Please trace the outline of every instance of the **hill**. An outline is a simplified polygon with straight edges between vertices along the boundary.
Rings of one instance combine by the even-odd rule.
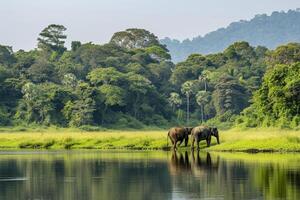
[[[170,51],[173,61],[176,62],[182,61],[187,58],[190,54],[195,53],[208,54],[222,51],[231,44],[237,41],[247,41],[253,46],[264,46],[273,49],[279,45],[291,42],[300,42],[300,9],[295,10],[290,10],[287,12],[274,12],[269,16],[265,14],[257,15],[249,21],[242,20],[238,22],[231,23],[228,27],[219,29],[203,36],[196,37],[191,40],[187,39],[181,42],[179,40],[167,38],[161,40],[161,43],[166,45]]]

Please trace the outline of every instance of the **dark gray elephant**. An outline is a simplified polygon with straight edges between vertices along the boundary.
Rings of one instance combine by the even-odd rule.
[[[211,136],[215,136],[217,139],[218,145],[219,143],[219,135],[218,130],[217,128],[213,128],[206,126],[200,126],[193,128],[191,132],[192,142],[191,148],[194,149],[194,144],[196,141],[197,145],[197,150],[199,150],[199,144],[201,140],[206,140],[207,146],[208,147],[210,146],[211,140]]]
[[[185,146],[187,146],[188,142],[188,136],[190,135],[193,128],[187,127],[172,127],[168,132],[168,136],[170,139],[172,143],[174,151],[178,147],[176,146],[179,141],[179,146],[181,145],[184,140],[185,142]]]
[[[220,145],[219,137],[219,133],[217,128],[216,127],[212,127],[214,128],[211,128],[211,132],[212,136],[216,137],[218,145],[219,143]]]

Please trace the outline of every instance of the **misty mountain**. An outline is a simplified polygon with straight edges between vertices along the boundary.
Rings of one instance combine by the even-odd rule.
[[[265,46],[271,49],[273,49],[279,45],[291,42],[300,42],[300,8],[295,10],[290,10],[287,12],[274,12],[269,16],[265,14],[257,15],[249,21],[242,20],[238,22],[231,23],[228,27],[219,29],[209,33],[204,36],[200,36],[196,37],[191,40],[187,39],[181,42],[179,40],[167,38],[161,40],[161,43],[167,45],[167,47],[170,51],[173,61],[176,62],[182,61],[187,58],[190,54],[195,53],[208,54],[222,51],[231,44],[237,41],[247,41],[253,46]]]

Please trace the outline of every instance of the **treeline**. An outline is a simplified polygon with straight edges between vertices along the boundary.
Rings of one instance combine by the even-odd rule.
[[[10,47],[0,45],[0,125],[25,125],[29,124],[52,125],[66,127],[99,126],[119,128],[140,128],[146,125],[163,127],[171,125],[208,123],[224,125],[228,127],[238,123],[244,126],[278,126],[295,127],[299,126],[299,95],[300,85],[299,76],[300,44],[290,44],[271,51],[264,47],[252,47],[246,42],[237,42],[227,48],[224,52],[205,56],[198,54],[190,55],[187,60],[176,65],[171,62],[168,50],[164,45],[160,44],[156,36],[144,29],[129,29],[114,34],[108,44],[100,45],[89,43],[83,44],[78,41],[73,41],[69,51],[64,45],[66,38],[64,26],[51,24],[40,33],[36,49],[29,51],[20,50],[14,53]]]

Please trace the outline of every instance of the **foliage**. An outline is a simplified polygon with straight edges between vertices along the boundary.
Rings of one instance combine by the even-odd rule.
[[[179,93],[179,91],[183,92],[183,96],[187,97],[186,100],[180,108],[184,109],[185,104],[189,104],[188,108],[192,114],[192,118],[195,117],[199,121],[203,121],[211,119],[215,117],[221,120],[222,122],[229,121],[232,115],[236,115],[249,105],[249,101],[253,91],[257,90],[260,87],[262,78],[266,69],[266,49],[262,47],[256,48],[251,47],[247,42],[236,42],[228,47],[224,52],[216,54],[212,54],[205,56],[197,54],[193,54],[188,57],[186,61],[177,64],[171,76],[170,80],[174,87],[173,91]],[[184,88],[178,88],[179,84],[187,85],[185,84],[190,83],[189,92],[187,93],[182,90]]]
[[[124,48],[134,49],[139,48],[144,48],[154,46],[159,46],[164,47],[159,42],[157,37],[153,34],[146,30],[142,29],[127,29],[127,30],[115,33],[112,37],[110,42]]]
[[[242,114],[242,116],[239,120],[239,123],[243,123],[247,126],[270,126],[289,127],[294,128],[300,125],[300,104],[299,106],[300,98],[300,63],[298,62],[293,64],[289,64],[277,65],[270,69],[269,69],[264,78],[262,86],[254,95],[253,99],[253,103],[250,108],[246,109]]]
[[[50,50],[60,52],[64,51],[65,49],[64,45],[65,41],[64,40],[68,37],[62,32],[66,31],[66,28],[62,25],[52,24],[43,29],[42,31],[39,35],[38,42],[38,47],[44,50],[48,51]]]
[[[72,49],[68,50],[64,47],[66,36],[63,32],[67,29],[61,25],[49,25],[41,33],[38,39],[39,48],[34,50],[13,52],[11,47],[0,46],[0,125],[16,125],[29,124],[39,126],[80,127],[90,127],[99,126],[103,127],[140,128],[147,126],[167,127],[173,125],[192,126],[204,123],[226,127],[232,126],[235,120],[241,124],[254,127],[263,126],[298,127],[300,119],[299,114],[299,68],[300,44],[293,43],[279,47],[273,51],[261,46],[255,48],[246,42],[235,42],[222,52],[208,55],[192,54],[186,60],[175,65],[170,60],[170,56],[165,46],[160,43],[155,35],[143,29],[130,29],[116,33],[108,44],[101,45],[89,43],[83,44],[79,41],[72,41]]]

